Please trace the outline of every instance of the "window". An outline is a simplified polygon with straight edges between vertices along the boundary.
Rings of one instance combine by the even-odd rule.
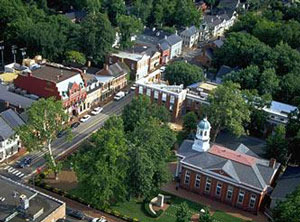
[[[185,176],[184,184],[185,182],[185,184],[189,184],[190,180],[190,171],[186,171]]]
[[[244,191],[240,191],[238,197],[238,203],[241,204],[243,203],[244,199],[245,192]]]
[[[204,134],[204,136],[207,136],[207,131],[205,131]]]
[[[226,198],[227,200],[231,200],[232,199],[233,191],[233,187],[229,186],[228,186]]]
[[[211,179],[209,178],[207,178],[206,181],[205,191],[208,192],[210,191],[211,185]]]
[[[196,188],[200,188],[200,184],[201,176],[202,175],[196,174],[195,185]]]
[[[250,208],[254,208],[255,207],[256,199],[256,195],[252,194],[250,198],[249,205]]]
[[[218,183],[216,187],[216,195],[219,196],[221,195],[222,185],[221,183]]]
[[[201,129],[200,134],[201,137],[203,135],[203,131]]]

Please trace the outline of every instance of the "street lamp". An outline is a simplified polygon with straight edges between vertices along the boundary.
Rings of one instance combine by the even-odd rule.
[[[16,59],[17,49],[16,51],[17,47],[16,45],[12,45],[11,49],[12,47],[12,52],[14,60],[14,63],[16,63]]]
[[[23,47],[25,48],[20,48],[20,50],[22,55],[23,61],[25,59],[26,53],[26,49],[28,48]]]
[[[4,41],[0,41],[0,45],[1,57],[1,61],[2,71],[4,71],[4,57],[3,53],[4,49],[4,44],[3,46]]]

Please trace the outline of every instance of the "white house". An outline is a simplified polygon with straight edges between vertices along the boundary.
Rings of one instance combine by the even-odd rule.
[[[183,42],[183,46],[189,48],[191,48],[198,43],[199,37],[199,29],[194,26],[190,26],[192,27],[186,27],[186,29],[180,33],[180,37],[182,38]]]
[[[0,162],[1,162],[17,153],[21,147],[20,141],[18,136],[16,135],[15,134],[15,129],[25,124],[23,120],[20,118],[18,114],[11,109],[8,109],[0,114]]]

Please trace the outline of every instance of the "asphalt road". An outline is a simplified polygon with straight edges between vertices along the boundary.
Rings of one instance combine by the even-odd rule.
[[[124,98],[119,101],[114,101],[108,104],[103,107],[103,111],[99,114],[90,118],[87,122],[81,124],[76,128],[72,130],[73,138],[70,142],[66,141],[64,136],[54,141],[52,145],[54,157],[58,158],[76,147],[93,133],[103,126],[104,122],[111,116],[116,115],[120,115],[125,105],[131,101],[134,96],[134,92],[131,92]],[[44,155],[47,151],[35,151],[37,152],[32,152],[25,156],[29,156],[32,158],[32,162],[30,166],[25,168],[18,168],[17,165],[18,161],[1,167],[0,174],[15,180],[26,180],[35,173],[37,168],[44,166],[45,162]]]

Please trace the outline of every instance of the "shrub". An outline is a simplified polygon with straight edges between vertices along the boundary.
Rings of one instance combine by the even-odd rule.
[[[115,210],[113,210],[112,213],[114,216],[119,217],[120,216],[120,212],[119,212]]]

